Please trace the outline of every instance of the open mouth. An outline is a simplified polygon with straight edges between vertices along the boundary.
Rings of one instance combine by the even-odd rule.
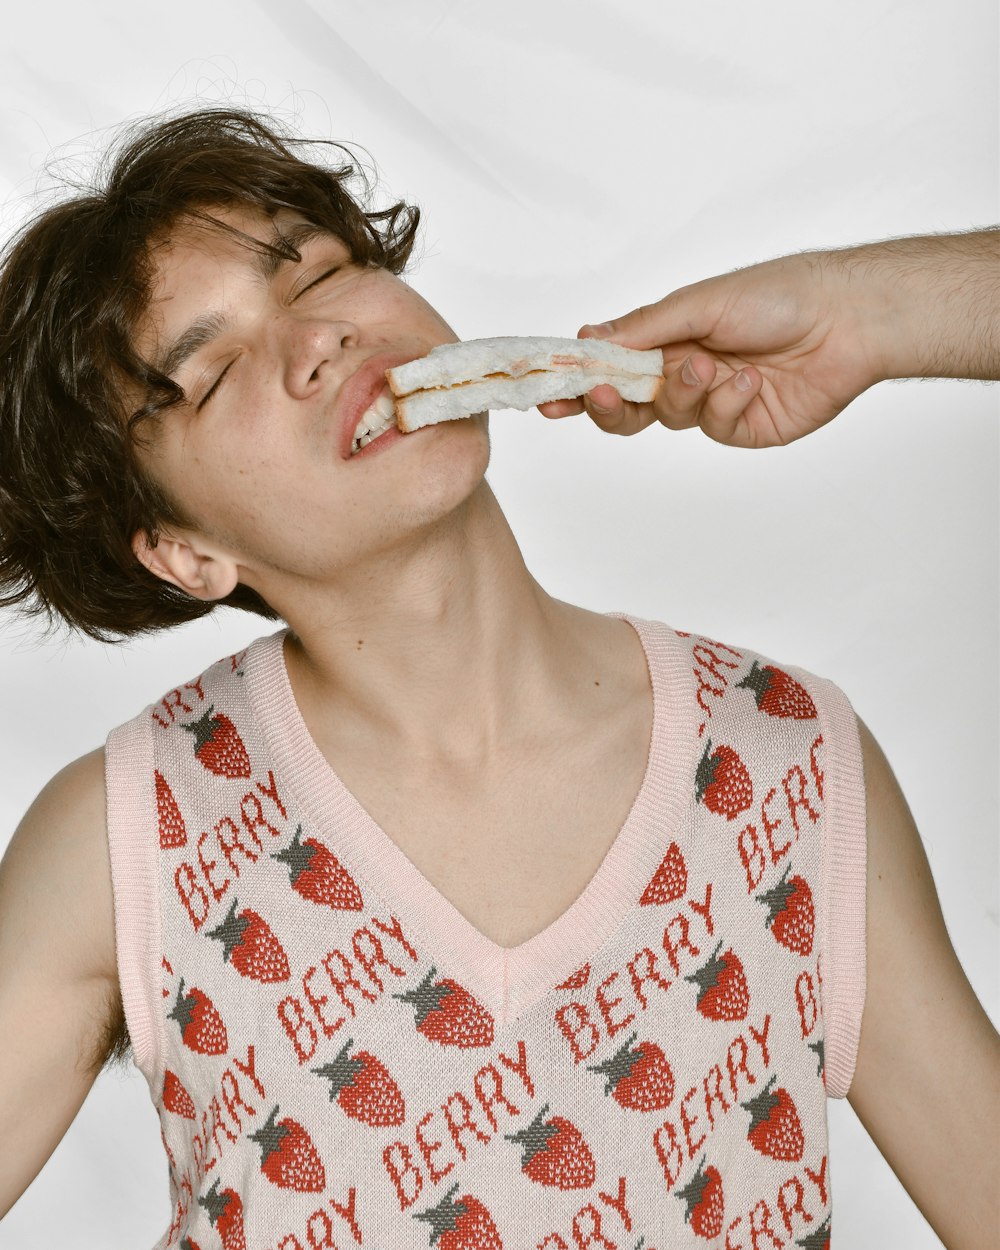
[[[379,395],[369,408],[364,412],[355,429],[351,449],[352,456],[380,436],[396,426],[396,415],[394,402],[390,395],[384,393]]]

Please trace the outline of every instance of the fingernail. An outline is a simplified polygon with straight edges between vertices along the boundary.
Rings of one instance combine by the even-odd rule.
[[[593,412],[599,415],[608,415],[612,410],[611,408],[605,407],[597,403],[592,399],[589,400],[590,406]]]
[[[608,322],[584,326],[583,328],[595,337],[610,337],[614,332],[614,327]]]
[[[736,375],[734,380],[734,384],[737,390],[746,391],[752,388],[752,381],[744,370],[740,370]]]
[[[682,379],[686,384],[692,386],[700,386],[701,380],[693,367],[690,357],[685,360],[681,373]]]

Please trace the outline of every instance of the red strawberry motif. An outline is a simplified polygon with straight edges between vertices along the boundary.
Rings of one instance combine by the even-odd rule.
[[[531,1180],[542,1185],[565,1190],[590,1187],[595,1177],[595,1164],[593,1156],[579,1129],[564,1117],[557,1115],[545,1119],[550,1106],[546,1102],[536,1114],[527,1128],[511,1134],[504,1134],[505,1139],[522,1146],[521,1170]]]
[[[394,993],[393,997],[414,1006],[416,1028],[424,1037],[443,1046],[452,1045],[467,1048],[487,1046],[492,1043],[494,1035],[494,1021],[490,1012],[469,992],[451,978],[435,979],[437,969],[433,965],[416,988],[402,993]]]
[[[751,1112],[751,1121],[746,1138],[759,1153],[773,1158],[795,1162],[801,1160],[804,1150],[804,1136],[802,1126],[794,1104],[787,1090],[781,1087],[771,1093],[771,1087],[778,1077],[772,1076],[763,1090],[739,1106]]]
[[[712,744],[709,738],[696,772],[696,799],[714,813],[724,815],[729,821],[751,807],[753,794],[751,778],[747,769],[735,750],[726,745],[718,746],[712,751]]]
[[[248,778],[251,774],[250,759],[234,723],[224,714],[213,715],[213,709],[212,705],[197,721],[182,725],[184,729],[195,735],[195,754],[204,767],[214,774],[228,778]]]
[[[611,1057],[596,1065],[587,1065],[586,1070],[606,1076],[605,1094],[610,1095],[624,1108],[642,1111],[660,1110],[670,1105],[674,1094],[674,1078],[671,1068],[661,1047],[654,1042],[645,1041],[633,1046],[638,1034],[634,1032]]]
[[[165,1109],[181,1116],[193,1120],[197,1117],[192,1099],[178,1077],[168,1069],[165,1074],[162,1099]]]
[[[750,670],[744,678],[736,684],[736,688],[746,688],[753,692],[759,710],[775,717],[799,719],[815,719],[817,712],[813,700],[803,686],[783,671],[770,665],[761,666],[754,660]]]
[[[714,1166],[704,1167],[705,1159],[704,1155],[698,1165],[696,1174],[685,1186],[677,1191],[676,1197],[686,1202],[685,1222],[689,1223],[695,1234],[709,1240],[720,1235],[724,1216],[724,1197],[721,1175]]]
[[[749,1007],[749,990],[743,966],[737,955],[730,948],[719,958],[719,952],[722,946],[720,940],[708,962],[684,979],[698,985],[697,1010],[706,1018],[712,1020],[739,1020],[745,1018]]]
[[[422,1212],[415,1213],[414,1218],[427,1222],[432,1227],[428,1244],[438,1250],[503,1250],[503,1243],[491,1215],[481,1201],[468,1194],[454,1198],[459,1186],[456,1182],[436,1205]]]
[[[684,858],[676,842],[672,842],[659,866],[644,891],[640,899],[640,905],[666,904],[681,898],[687,890],[687,870]]]
[[[195,1052],[210,1055],[224,1054],[229,1044],[225,1026],[213,1003],[203,991],[194,986],[185,996],[184,989],[185,982],[182,977],[173,1010],[168,1014],[168,1019],[174,1019],[179,1024],[183,1044]]]
[[[588,962],[569,976],[565,980],[555,987],[557,989],[569,990],[583,988],[588,982],[590,974],[590,964]]]
[[[754,897],[768,906],[769,912],[765,922],[778,942],[794,952],[803,955],[809,955],[813,948],[815,925],[815,911],[811,890],[806,880],[797,874],[787,880],[791,865],[789,861],[778,884]]]
[[[831,1238],[831,1216],[827,1214],[819,1227],[811,1231],[801,1238],[795,1240],[795,1245],[803,1250],[830,1250]]]
[[[158,770],[154,770],[154,776],[159,829],[159,843],[161,849],[169,849],[184,846],[187,840],[186,827],[173,794],[166,780]]]
[[[248,1136],[261,1147],[261,1171],[275,1186],[300,1192],[319,1193],[326,1187],[325,1169],[311,1138],[303,1126],[291,1118],[277,1119],[279,1108],[275,1106],[263,1127]]]
[[[339,910],[361,910],[364,906],[361,891],[351,875],[330,850],[313,837],[301,840],[302,827],[300,823],[291,843],[281,851],[274,853],[270,857],[287,865],[292,888],[304,899]]]
[[[223,1250],[246,1250],[243,1203],[238,1194],[229,1188],[219,1191],[220,1182],[217,1178],[205,1195],[198,1197],[198,1202],[208,1213],[210,1221],[222,1239]]]
[[[234,899],[225,920],[206,935],[222,942],[224,961],[231,962],[233,968],[245,977],[266,983],[284,982],[290,977],[290,968],[287,956],[277,937],[260,915],[248,908],[237,912],[238,901]]]
[[[329,1101],[336,1101],[348,1116],[373,1126],[395,1126],[403,1123],[405,1116],[405,1101],[401,1090],[379,1058],[364,1050],[350,1055],[354,1039],[349,1039],[331,1062],[310,1070],[315,1074],[325,1077],[330,1081]]]

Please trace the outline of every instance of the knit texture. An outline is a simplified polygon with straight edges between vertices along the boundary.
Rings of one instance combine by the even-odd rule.
[[[845,1096],[853,1076],[865,987],[865,801],[857,723],[844,695],[830,683],[747,651],[616,613],[639,633],[649,668],[655,710],[646,774],[625,823],[585,891],[554,923],[516,948],[503,949],[474,928],[422,875],[344,787],[309,736],[288,684],[281,632],[261,639],[173,690],[109,736],[107,750],[109,828],[120,983],[135,1055],[159,1113],[169,1170],[171,1220],[157,1246],[189,1250],[410,1250],[660,1250],[710,1246],[728,1250],[830,1246],[831,1188],[825,1098]]]

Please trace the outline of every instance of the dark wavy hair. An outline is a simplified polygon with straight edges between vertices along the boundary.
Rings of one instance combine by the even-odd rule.
[[[292,209],[343,239],[356,263],[401,273],[412,255],[420,210],[402,201],[375,212],[371,184],[360,164],[338,143],[294,139],[271,118],[247,111],[211,108],[131,125],[109,150],[91,186],[39,214],[14,237],[0,258],[0,606],[10,605],[109,642],[198,618],[218,605],[192,598],[148,571],[131,551],[132,534],[144,530],[155,544],[160,526],[186,523],[178,508],[140,467],[135,448],[161,413],[184,398],[182,389],[143,359],[133,347],[134,331],[150,299],[150,244],[182,217],[213,207],[244,205],[265,210]],[[240,585],[223,603],[275,618],[269,606],[251,589]],[[316,145],[336,149],[342,164],[313,164],[300,154]],[[298,261],[293,248],[258,246]]]

